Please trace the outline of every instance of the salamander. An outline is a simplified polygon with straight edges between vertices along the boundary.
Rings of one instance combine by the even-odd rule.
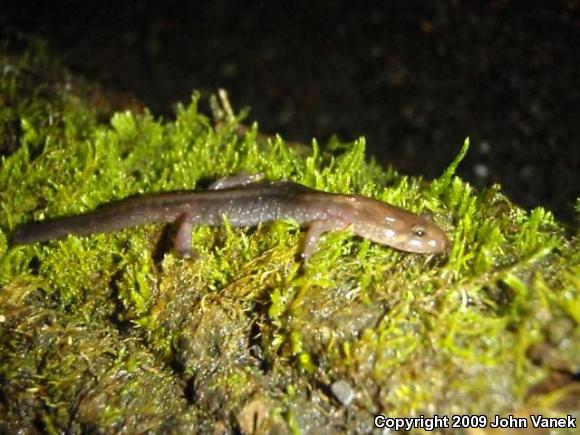
[[[84,214],[28,223],[18,228],[13,235],[13,243],[18,244],[28,244],[62,238],[67,236],[109,232],[149,223],[176,223],[178,228],[174,243],[175,250],[186,258],[192,254],[191,245],[192,228],[197,225],[223,226],[224,216],[233,227],[249,227],[282,219],[291,219],[308,228],[302,252],[303,259],[307,261],[311,257],[322,234],[329,231],[339,231],[349,228],[356,235],[401,251],[425,254],[446,252],[451,245],[444,231],[430,219],[368,197],[352,194],[341,194],[319,191],[291,181],[264,182],[256,181],[257,176],[237,176],[216,181],[207,191],[162,192],[127,198]]]

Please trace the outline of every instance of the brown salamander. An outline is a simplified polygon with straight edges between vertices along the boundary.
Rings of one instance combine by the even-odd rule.
[[[142,224],[158,222],[177,223],[178,229],[174,244],[176,252],[187,257],[191,254],[191,232],[195,225],[222,226],[224,215],[234,227],[247,227],[282,219],[292,219],[308,228],[302,255],[305,260],[311,256],[321,235],[325,232],[343,230],[350,227],[354,234],[378,243],[403,251],[417,253],[441,253],[449,249],[450,243],[444,231],[431,220],[377,200],[359,195],[337,194],[320,191],[289,181],[267,182],[255,182],[256,176],[239,175],[218,181],[207,191],[197,192],[191,191],[158,193],[128,198],[84,214],[25,224],[14,232],[13,241],[17,244],[27,244],[61,238],[70,235],[84,235],[114,231]]]

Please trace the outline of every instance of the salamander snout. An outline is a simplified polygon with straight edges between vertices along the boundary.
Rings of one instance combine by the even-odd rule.
[[[444,230],[440,227],[428,216],[418,215],[380,201],[358,196],[350,196],[351,202],[355,202],[356,212],[351,221],[355,233],[360,236],[390,247],[407,252],[426,254],[444,253],[450,248],[451,244]]]

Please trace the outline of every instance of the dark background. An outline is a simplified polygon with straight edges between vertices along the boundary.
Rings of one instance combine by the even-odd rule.
[[[574,203],[580,192],[580,1],[414,1],[348,2],[332,1],[256,2],[215,0],[202,2],[157,1],[103,2],[9,2],[0,8],[0,26],[46,38],[50,47],[71,70],[120,93],[134,96],[157,114],[171,119],[175,102],[188,102],[193,89],[211,92],[218,86],[228,89],[235,108],[251,107],[250,119],[259,121],[262,131],[281,134],[287,139],[309,143],[313,136],[323,142],[335,133],[344,141],[366,136],[370,154],[406,173],[437,177],[456,154],[467,135],[473,144],[459,171],[461,176],[480,188],[499,181],[509,196],[524,207],[543,205],[567,222],[574,222]]]

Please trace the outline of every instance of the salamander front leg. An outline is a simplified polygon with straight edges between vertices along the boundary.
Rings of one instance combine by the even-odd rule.
[[[191,249],[193,223],[187,219],[187,216],[182,216],[177,222],[178,228],[174,243],[174,250],[180,255],[185,258],[190,258],[194,255]]]
[[[265,173],[249,174],[246,170],[236,175],[222,178],[215,181],[209,186],[209,190],[219,190],[245,186],[250,184],[254,184],[263,181],[265,177]]]
[[[306,263],[315,250],[318,242],[323,233],[330,231],[338,231],[343,230],[348,227],[349,224],[339,220],[332,219],[320,220],[311,223],[307,232],[302,253],[301,255]]]

